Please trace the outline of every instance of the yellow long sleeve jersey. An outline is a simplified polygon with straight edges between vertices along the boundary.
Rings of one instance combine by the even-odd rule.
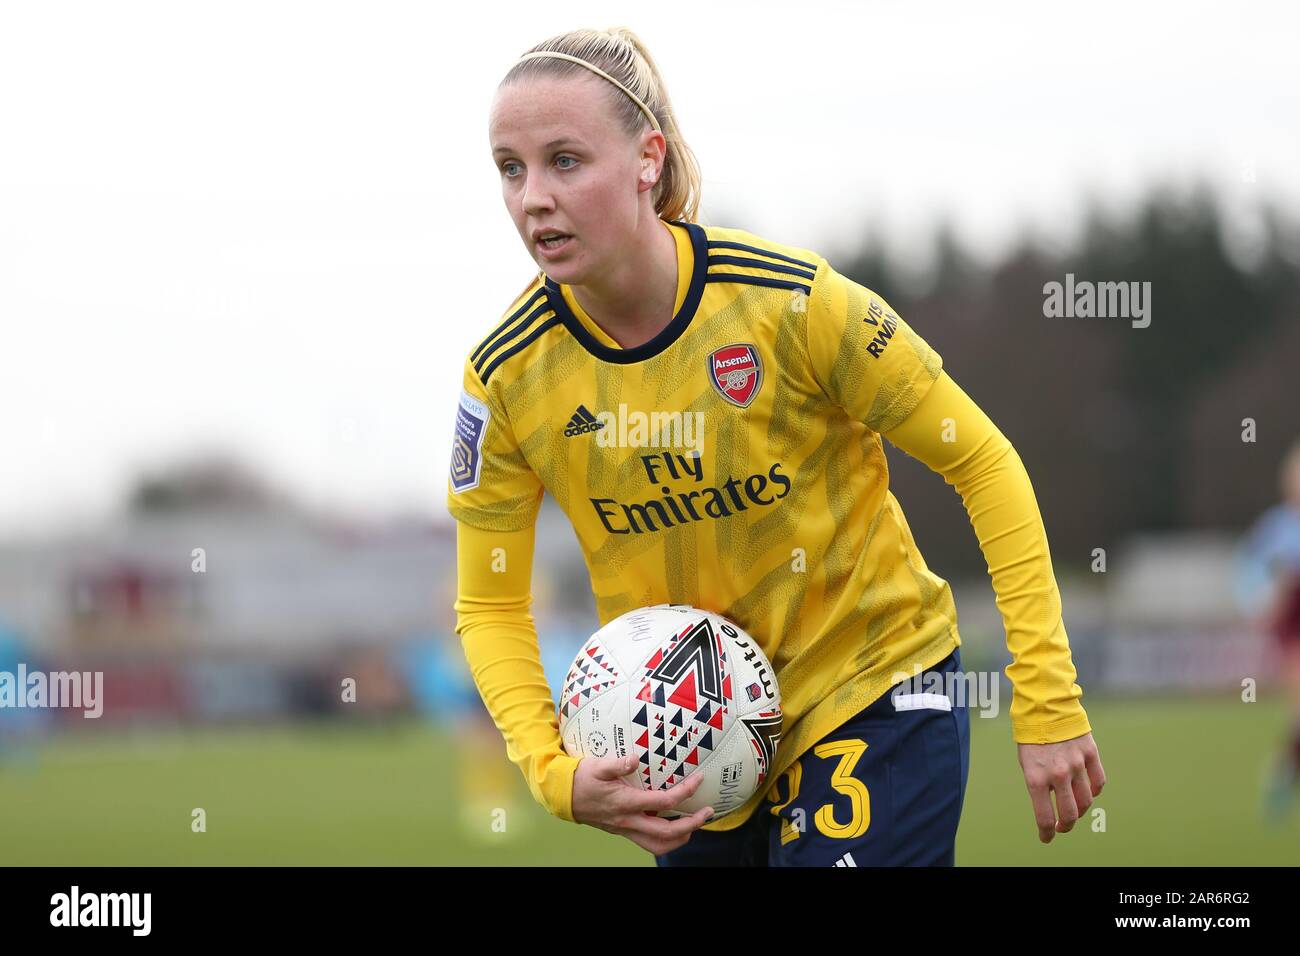
[[[577,760],[565,755],[529,609],[534,526],[542,495],[549,492],[571,521],[586,559],[600,625],[636,608],[664,602],[700,606],[732,619],[757,639],[776,670],[784,715],[781,740],[767,779],[773,782],[807,749],[907,676],[938,663],[961,643],[949,584],[928,569],[891,491],[881,435],[943,476],[960,493],[986,559],[1011,650],[1012,726],[1017,743],[1053,743],[1091,732],[1070,654],[1043,524],[1025,468],[1007,439],[943,370],[940,357],[876,293],[836,273],[822,256],[734,229],[672,221],[678,256],[678,290],[671,323],[650,342],[624,350],[585,313],[568,287],[540,275],[467,358],[455,429],[447,507],[458,523],[457,629],[476,685],[536,799],[555,815],[572,821],[572,782]],[[765,796],[765,785],[745,805],[705,828],[728,831],[746,821]]]

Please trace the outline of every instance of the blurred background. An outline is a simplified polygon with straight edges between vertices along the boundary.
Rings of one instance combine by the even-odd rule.
[[[531,800],[469,678],[454,634],[455,536],[444,490],[462,362],[534,269],[503,207],[486,142],[487,110],[498,79],[531,44],[575,26],[631,26],[652,48],[704,173],[703,220],[823,252],[838,270],[878,291],[943,356],[946,369],[1004,431],[1026,464],[1045,521],[1080,683],[1110,782],[1093,815],[1048,846],[1039,845],[1004,705],[996,718],[972,720],[972,771],[957,853],[959,864],[1293,864],[1300,861],[1300,816],[1278,771],[1295,719],[1295,678],[1277,641],[1275,580],[1300,508],[1300,476],[1286,492],[1284,460],[1300,436],[1300,89],[1291,48],[1300,18],[1287,4],[802,4],[567,4],[561,16],[524,4],[448,13],[423,4],[53,4],[0,11],[0,651],[0,672],[103,672],[103,714],[0,706],[0,864],[651,864],[631,842],[548,818]],[[887,444],[892,484],[930,567],[954,585],[966,669],[999,671],[1010,661],[984,562],[960,499],[939,477]],[[544,662],[554,687],[597,621],[576,537],[548,497],[537,534],[534,597]],[[1076,281],[1151,282],[1150,321],[1046,316],[1044,285]]]

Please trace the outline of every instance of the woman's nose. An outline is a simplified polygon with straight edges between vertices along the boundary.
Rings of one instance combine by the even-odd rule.
[[[523,210],[527,213],[547,210],[553,207],[553,200],[550,190],[540,178],[529,177],[525,182],[522,197]]]

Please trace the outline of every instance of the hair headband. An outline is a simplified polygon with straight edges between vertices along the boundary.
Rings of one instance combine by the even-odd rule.
[[[660,125],[652,112],[641,99],[634,94],[625,86],[611,75],[592,64],[580,58],[562,52],[546,51],[537,51],[525,55],[517,62],[523,62],[529,59],[547,57],[564,59],[581,65],[606,79],[620,89],[637,104],[657,132],[662,132]]]

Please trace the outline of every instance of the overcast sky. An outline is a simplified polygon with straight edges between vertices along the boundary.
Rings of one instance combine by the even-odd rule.
[[[445,477],[462,361],[531,275],[532,263],[508,220],[486,142],[487,110],[496,84],[518,55],[541,39],[577,26],[629,25],[650,44],[704,171],[704,219],[834,255],[871,229],[884,234],[899,255],[921,262],[932,226],[945,215],[981,256],[993,257],[1026,228],[1056,243],[1069,242],[1089,194],[1121,211],[1152,184],[1204,178],[1219,187],[1245,223],[1263,198],[1300,212],[1300,92],[1294,4],[700,2],[523,4],[259,3],[33,3],[0,7],[0,537],[43,532],[89,520],[115,506],[138,472],[195,451],[228,448],[313,504],[347,514],[411,511],[445,518]]]

